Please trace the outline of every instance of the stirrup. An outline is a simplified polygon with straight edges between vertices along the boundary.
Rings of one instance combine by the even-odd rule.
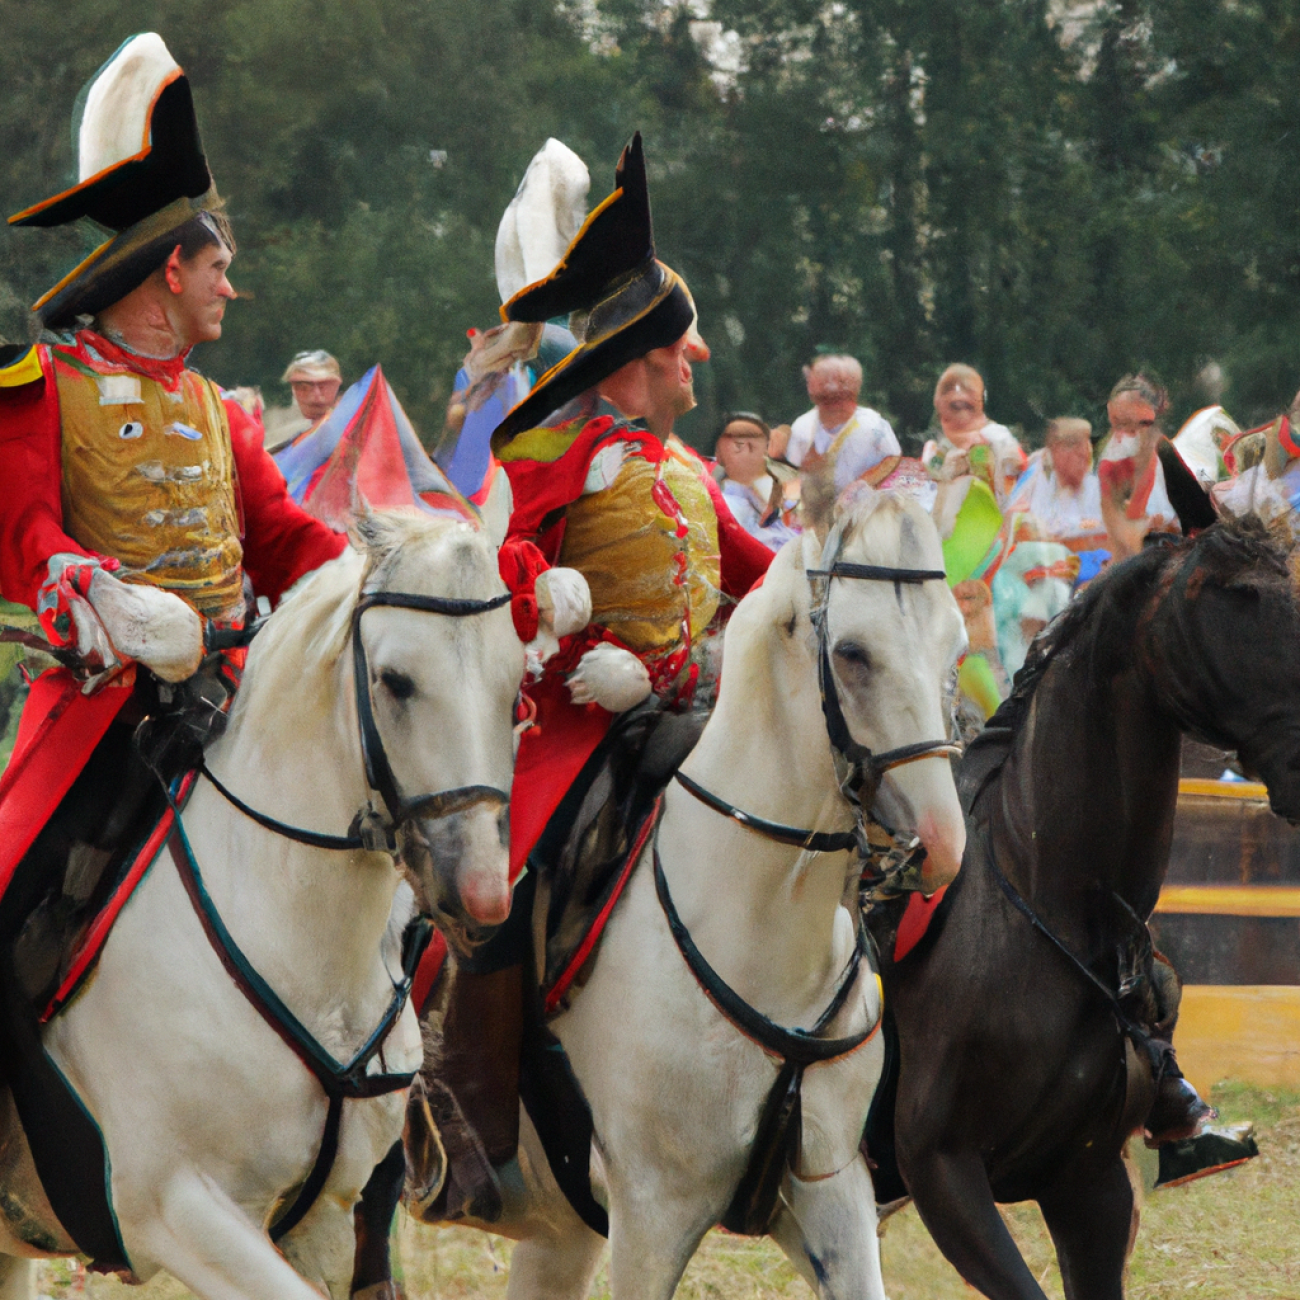
[[[1159,1170],[1154,1190],[1178,1186],[1237,1166],[1259,1154],[1252,1122],[1207,1127],[1193,1138],[1159,1147]]]

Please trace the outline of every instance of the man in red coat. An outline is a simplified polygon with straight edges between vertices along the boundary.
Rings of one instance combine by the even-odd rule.
[[[0,784],[0,897],[60,801],[80,802],[72,785],[106,736],[171,698],[201,667],[207,627],[241,626],[246,614],[245,582],[273,602],[303,574],[341,553],[346,540],[295,506],[262,443],[261,429],[211,382],[186,366],[193,345],[220,337],[225,306],[235,295],[226,274],[236,248],[200,144],[188,82],[157,34],[129,39],[99,71],[78,100],[78,184],[10,219],[16,224],[52,226],[88,217],[113,234],[34,307],[53,341],[0,354],[0,478],[8,487],[0,502],[0,592],[35,609],[47,639],[77,661],[80,670],[52,669],[33,684],[14,754]]]
[[[765,572],[773,553],[738,526],[702,461],[671,434],[674,420],[694,406],[691,365],[709,355],[695,328],[694,304],[681,278],[655,257],[641,141],[638,134],[619,159],[615,192],[592,213],[552,274],[516,294],[501,310],[506,320],[535,324],[566,315],[580,343],[508,414],[493,436],[493,449],[511,479],[515,508],[500,560],[520,638],[540,648],[527,694],[536,706],[536,725],[522,734],[511,799],[511,867],[517,876],[569,788],[618,715],[655,695],[665,709],[688,706],[699,674],[702,640],[724,598],[741,598]],[[493,1219],[500,1211],[501,1175],[509,1182],[518,1142],[518,1092],[522,989],[522,934],[531,918],[513,915],[501,932],[468,959],[460,958],[442,995],[441,1035],[428,1100],[448,1154],[450,1171],[439,1213]]]

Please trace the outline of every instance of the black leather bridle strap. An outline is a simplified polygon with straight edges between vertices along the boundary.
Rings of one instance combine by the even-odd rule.
[[[807,576],[830,579],[834,577],[886,581],[907,584],[918,584],[933,580],[946,580],[947,576],[943,570],[926,570],[835,562],[828,570],[807,570]]]
[[[851,849],[860,846],[856,832],[823,832],[789,826],[767,820],[744,811],[707,790],[679,770],[674,777],[681,786],[706,806],[770,840],[815,852],[833,852]]]
[[[1023,915],[1033,928],[1057,950],[1083,979],[1100,993],[1108,1003],[1123,1032],[1141,1047],[1149,1040],[1150,1034],[1130,1018],[1124,1011],[1117,996],[1042,920],[1006,877],[997,863],[988,831],[986,827],[981,830],[980,839],[984,857],[997,884],[1012,906]]]
[[[816,1036],[843,1007],[858,976],[865,945],[865,933],[860,925],[854,951],[832,1001],[819,1018],[812,1031],[780,1026],[751,1006],[720,977],[697,947],[673,903],[656,843],[653,852],[656,891],[672,935],[690,971],[719,1012],[736,1028],[770,1054],[800,1068],[834,1060],[852,1053],[873,1035],[878,1025],[851,1036],[835,1039],[827,1039]]]
[[[830,660],[829,642],[824,612],[820,618],[818,671],[823,711],[832,748],[847,763],[848,769],[841,784],[842,793],[853,802],[860,802],[857,792],[869,781],[875,781],[892,769],[927,758],[958,756],[962,750],[947,739],[914,743],[876,754],[853,738],[842,710]],[[918,585],[930,581],[946,581],[945,571],[855,564],[838,561],[825,570],[808,570],[808,576],[829,580],[834,578],[892,582],[896,584]]]
[[[395,826],[409,819],[408,806],[402,799],[374,717],[367,659],[360,627],[362,617],[366,610],[379,606],[418,610],[453,617],[468,617],[493,611],[509,603],[513,596],[508,591],[487,600],[470,600],[399,593],[379,592],[363,595],[354,608],[352,619],[354,681],[362,752],[367,780],[371,788],[378,792]]]
[[[312,847],[336,851],[347,851],[363,847],[363,839],[358,835],[336,836],[296,827],[278,820],[253,808],[238,797],[216,777],[204,761],[200,763],[198,770],[232,806],[258,824],[284,837]]]

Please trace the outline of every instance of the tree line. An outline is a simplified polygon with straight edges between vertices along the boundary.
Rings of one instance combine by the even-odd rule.
[[[1146,364],[1171,388],[1175,421],[1218,394],[1243,426],[1282,409],[1300,384],[1300,137],[1291,100],[1300,79],[1300,12],[1282,0],[481,0],[75,0],[56,6],[10,2],[0,63],[3,198],[13,212],[65,185],[71,162],[68,123],[75,92],[123,38],[150,27],[161,32],[193,82],[205,147],[240,241],[225,337],[195,357],[220,382],[259,384],[273,403],[288,400],[278,376],[294,351],[321,346],[338,355],[350,379],[379,360],[427,443],[435,443],[467,329],[496,321],[495,228],[534,150],[554,134],[588,161],[593,203],[609,191],[616,154],[636,128],[645,135],[660,256],[687,277],[714,357],[697,378],[701,405],[681,427],[707,447],[723,410],[745,408],[785,421],[807,406],[799,367],[819,348],[855,353],[866,368],[866,396],[915,448],[930,422],[933,382],[947,361],[968,360],[987,376],[990,414],[1037,442],[1047,419],[1071,413],[1101,422],[1105,396],[1120,374]],[[28,305],[86,251],[81,231],[21,231],[0,236],[0,334],[14,342],[29,337]]]

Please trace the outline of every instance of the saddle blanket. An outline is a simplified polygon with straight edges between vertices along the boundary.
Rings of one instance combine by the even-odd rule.
[[[118,916],[164,850],[175,828],[176,808],[183,809],[195,784],[197,773],[191,772],[179,780],[173,788],[173,806],[168,806],[152,829],[125,862],[125,867],[106,901],[83,931],[79,940],[64,960],[62,977],[56,990],[39,1015],[40,1024],[46,1024],[65,1008],[87,982]]]

